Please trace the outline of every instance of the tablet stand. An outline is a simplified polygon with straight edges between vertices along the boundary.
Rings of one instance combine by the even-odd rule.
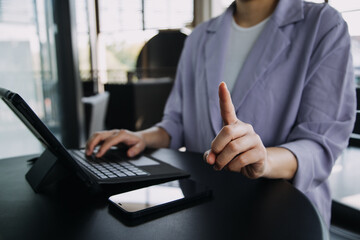
[[[67,175],[64,167],[57,161],[59,159],[47,148],[36,161],[29,171],[28,171],[26,175],[26,179],[30,185],[36,193],[42,192],[46,187],[56,182],[62,178]]]

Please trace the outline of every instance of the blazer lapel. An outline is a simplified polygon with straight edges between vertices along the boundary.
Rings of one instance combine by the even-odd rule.
[[[232,98],[238,117],[239,115],[239,109],[247,96],[255,85],[257,81],[262,78],[268,69],[272,67],[273,63],[290,44],[290,40],[284,33],[282,29],[284,27],[295,22],[300,21],[304,18],[303,7],[303,0],[280,0],[275,10],[264,29],[258,38],[248,56],[240,72],[232,93]]]
[[[287,25],[303,19],[303,0],[280,0],[276,9],[262,32],[255,43],[246,60],[239,74],[238,79],[232,92],[232,98],[238,117],[239,115],[239,109],[244,100],[259,79],[261,79],[268,69],[272,67],[273,63],[290,44],[288,37],[283,33],[282,28]],[[229,34],[235,3],[233,3],[226,11],[223,15],[213,20],[209,25],[207,29],[207,39],[205,43],[205,72],[208,106],[212,125],[215,135],[221,130],[223,122],[221,118],[218,96],[218,86],[222,80],[224,65],[225,53],[226,53]]]
[[[267,70],[272,67],[272,64],[277,58],[290,44],[290,40],[284,35],[282,31],[275,22],[270,19],[262,32],[253,46],[240,72],[232,93],[232,99],[236,110],[238,111],[241,105],[246,97],[259,79],[261,79]]]
[[[222,126],[222,121],[220,111],[218,93],[218,87],[222,80],[223,73],[225,52],[226,52],[230,26],[233,11],[233,7],[231,5],[225,13],[216,19],[208,26],[207,33],[208,37],[205,46],[205,75],[207,92],[208,106],[212,125],[215,135],[219,132]]]

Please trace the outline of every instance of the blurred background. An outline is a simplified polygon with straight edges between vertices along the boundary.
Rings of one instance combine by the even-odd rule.
[[[0,0],[0,87],[7,88],[21,94],[47,126],[65,146],[74,148],[84,145],[85,140],[94,130],[116,128],[125,128],[136,130],[147,128],[161,119],[162,111],[173,82],[179,57],[185,38],[198,24],[222,13],[233,2],[230,0]],[[360,211],[360,150],[360,129],[357,122],[348,148],[337,161],[330,179],[335,202]],[[22,155],[41,153],[43,147],[1,100],[0,102],[0,159]],[[360,0],[329,0],[312,2],[329,4],[340,12],[348,25],[352,43],[352,51],[356,85],[360,86]],[[360,212],[350,213],[358,216]]]

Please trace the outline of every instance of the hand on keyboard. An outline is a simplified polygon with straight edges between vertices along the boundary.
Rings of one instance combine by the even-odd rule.
[[[111,130],[109,131],[97,132],[91,136],[86,145],[86,155],[90,156],[93,153],[96,146],[100,146],[98,152],[94,155],[97,157],[101,157],[112,147],[120,144],[124,144],[130,148],[127,151],[127,155],[130,157],[136,156],[145,149],[146,145],[145,141],[140,133],[133,132],[126,130]]]

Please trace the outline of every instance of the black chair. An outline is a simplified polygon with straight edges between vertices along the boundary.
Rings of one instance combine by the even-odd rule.
[[[136,65],[136,69],[135,73],[137,78],[141,80],[149,78],[154,78],[169,77],[173,79],[175,78],[176,71],[179,59],[183,48],[184,42],[187,36],[179,30],[162,30],[147,42],[142,49],[137,59]]]
[[[158,78],[154,79],[148,79],[145,81],[139,81],[135,83],[121,84],[105,84],[105,90],[110,93],[110,96],[108,110],[106,118],[106,128],[111,129],[117,129],[122,128],[132,130],[142,130],[151,127],[162,119],[165,104],[173,84],[173,80],[170,78]]]
[[[105,90],[110,93],[109,108],[106,120],[106,128],[110,129],[119,128],[123,128],[131,130],[140,130],[148,128],[161,121],[166,101],[171,90],[176,73],[176,70],[183,47],[187,35],[178,30],[162,30],[147,42],[142,49],[137,59],[135,72],[128,72],[128,84],[105,84]],[[132,81],[133,74],[138,78],[137,82]]]

